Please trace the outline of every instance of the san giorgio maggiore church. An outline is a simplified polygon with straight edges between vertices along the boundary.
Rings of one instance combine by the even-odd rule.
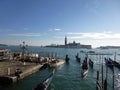
[[[85,45],[78,43],[77,44],[74,40],[72,43],[67,43],[67,37],[65,35],[65,38],[64,43],[65,41],[64,45],[56,45],[54,44],[46,46],[47,47],[62,48],[82,48],[91,49],[93,47],[90,45]]]

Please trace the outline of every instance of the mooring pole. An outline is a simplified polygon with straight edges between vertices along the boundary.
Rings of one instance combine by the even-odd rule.
[[[96,90],[98,90],[98,86],[97,88],[98,84],[99,76],[99,71],[97,71],[97,75],[96,86]]]

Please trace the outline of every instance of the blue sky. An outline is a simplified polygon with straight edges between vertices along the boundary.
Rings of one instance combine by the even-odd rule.
[[[120,46],[120,0],[0,0],[0,43],[11,45],[18,45],[22,43],[22,41],[24,41],[29,45],[34,45],[36,46],[54,44],[64,44],[64,40],[65,34],[68,38],[68,42],[72,42],[74,40],[81,43],[82,44],[89,44],[93,46],[94,47],[110,45]]]

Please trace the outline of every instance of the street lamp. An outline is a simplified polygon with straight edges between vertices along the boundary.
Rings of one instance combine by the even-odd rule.
[[[25,50],[27,50],[28,45],[25,44],[25,41],[23,41],[23,44],[20,44],[20,48],[22,49],[22,58],[25,66],[24,58],[25,60]]]

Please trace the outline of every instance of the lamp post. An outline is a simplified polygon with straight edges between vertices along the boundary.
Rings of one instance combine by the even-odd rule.
[[[28,45],[25,44],[25,41],[23,41],[23,44],[20,44],[20,48],[22,49],[22,58],[25,66],[24,58],[25,60],[25,50],[27,50]]]

